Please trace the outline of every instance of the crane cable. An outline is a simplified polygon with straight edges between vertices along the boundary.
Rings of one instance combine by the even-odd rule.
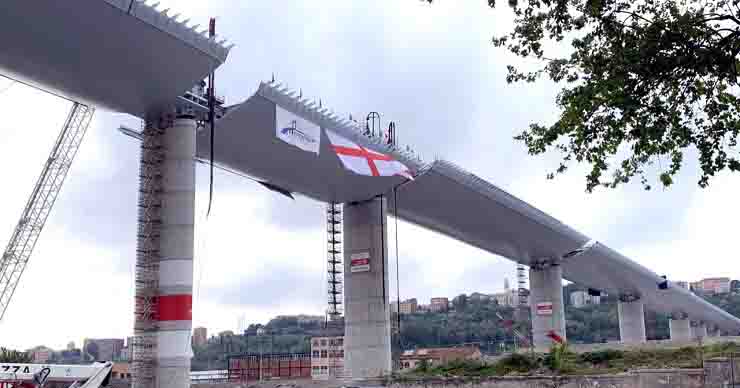
[[[397,339],[398,343],[399,351],[403,351],[402,346],[401,325],[400,302],[400,270],[399,261],[398,222],[398,201],[397,190],[398,186],[393,187],[394,202],[395,244],[396,268],[397,307],[398,315],[397,313],[398,335]]]
[[[378,197],[380,197],[380,215],[381,237],[381,259],[382,281],[382,297],[384,308],[384,312],[387,308],[386,297],[386,280],[385,253],[386,249],[385,234],[385,215],[383,209],[384,195],[382,194]]]
[[[215,132],[215,69],[209,74],[209,83],[208,96],[209,110],[210,134],[210,166],[209,189],[209,197],[208,208],[206,218],[210,216],[213,198],[214,182],[214,154]],[[215,18],[211,18],[209,22],[209,38],[215,38]]]

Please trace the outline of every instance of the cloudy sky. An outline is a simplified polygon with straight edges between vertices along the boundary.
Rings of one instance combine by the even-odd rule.
[[[586,195],[583,169],[577,168],[551,182],[544,177],[557,161],[557,155],[533,158],[512,137],[533,120],[548,121],[557,115],[553,102],[558,87],[547,83],[511,86],[504,83],[505,66],[514,59],[490,45],[490,37],[511,27],[511,15],[507,9],[489,10],[483,1],[439,0],[433,7],[417,1],[341,1],[308,2],[283,0],[215,1],[170,0],[161,2],[205,26],[210,15],[219,17],[218,31],[238,45],[218,74],[220,92],[232,103],[251,96],[260,81],[275,77],[340,112],[362,115],[373,110],[396,122],[401,142],[413,145],[428,161],[439,155],[457,163],[659,273],[668,274],[670,278],[692,280],[719,274],[740,278],[740,262],[735,244],[740,175],[719,174],[708,189],[698,189],[695,164],[687,165],[674,188],[644,192],[637,184]],[[132,334],[138,143],[116,132],[118,125],[140,126],[136,118],[99,110],[0,328],[0,344],[22,349],[41,344],[61,349],[69,340],[80,344],[83,338],[122,337]],[[321,313],[325,308],[325,257],[323,204],[304,198],[291,201],[267,191],[252,182],[217,172],[214,209],[208,220],[205,216],[208,171],[202,166],[198,168],[194,297],[194,325],[209,327],[210,332],[238,328],[240,321],[264,322],[276,314]],[[0,212],[0,244],[7,242],[70,105],[50,95],[0,79],[0,103],[5,114],[0,124],[0,165],[4,184]],[[453,296],[460,293],[501,291],[504,277],[514,278],[513,263],[416,227],[400,223],[401,298],[416,297],[424,301],[433,296]]]

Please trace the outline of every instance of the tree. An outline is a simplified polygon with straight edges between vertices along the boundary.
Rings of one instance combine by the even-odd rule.
[[[508,0],[515,14],[514,29],[504,36],[494,37],[493,45],[507,49],[518,57],[538,59],[540,64],[536,69],[521,69],[509,64],[507,82],[533,82],[544,77],[564,86],[555,100],[560,112],[559,119],[548,125],[533,122],[515,138],[525,144],[530,154],[537,155],[553,149],[561,153],[562,159],[559,165],[548,177],[564,172],[573,161],[591,166],[585,181],[587,192],[601,186],[612,188],[638,177],[645,189],[650,189],[655,181],[668,187],[684,162],[687,151],[696,149],[701,175],[698,184],[705,188],[714,174],[726,169],[737,173],[740,167],[736,148],[740,129],[740,102],[737,97],[740,44],[740,7],[737,0],[565,0]],[[570,44],[567,55],[554,54],[557,46]],[[495,7],[495,0],[488,0],[489,6]]]
[[[461,294],[459,295],[453,299],[452,304],[455,311],[461,312],[465,310],[467,306],[468,299],[466,294]]]
[[[4,347],[0,347],[0,362],[5,363],[28,363],[32,362],[32,358],[30,354],[26,352],[22,352],[15,350],[8,349]]]

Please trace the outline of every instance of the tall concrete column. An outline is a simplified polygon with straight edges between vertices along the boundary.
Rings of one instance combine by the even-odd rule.
[[[532,326],[534,347],[539,351],[545,351],[549,349],[553,342],[549,335],[551,332],[566,340],[566,329],[562,285],[562,269],[556,261],[535,263],[530,268],[529,276],[530,284],[530,304],[532,320]]]
[[[691,335],[692,339],[697,340],[704,339],[702,338],[707,337],[707,328],[704,322],[702,321],[692,321],[691,324]]]
[[[620,336],[621,343],[646,343],[646,333],[644,313],[644,303],[640,300],[639,296],[628,294],[619,295],[618,309],[618,313]]]
[[[194,240],[195,178],[196,122],[191,116],[180,116],[174,120],[173,126],[165,131],[163,141],[165,156],[163,167],[162,194],[162,224],[161,228],[158,297],[157,305],[159,326],[157,356],[157,388],[178,388],[189,387],[192,350],[191,340],[192,322],[192,295]]]
[[[353,379],[375,378],[389,374],[392,369],[390,334],[390,320],[388,282],[386,204],[384,199],[378,198],[364,202],[344,205],[344,258],[345,336],[344,340],[345,358],[345,372]]]
[[[707,330],[708,334],[706,335],[709,337],[719,337],[720,333],[720,329],[716,326],[715,325],[711,325]]]
[[[140,170],[140,184],[136,280],[135,342],[133,352],[134,388],[181,388],[190,386],[190,360],[192,356],[191,340],[195,186],[196,122],[192,116],[186,115],[173,118],[164,118],[157,124],[149,124],[145,130],[142,142],[142,156]]]
[[[688,342],[692,340],[692,334],[690,322],[686,314],[678,313],[673,313],[669,321],[670,340],[675,341]]]

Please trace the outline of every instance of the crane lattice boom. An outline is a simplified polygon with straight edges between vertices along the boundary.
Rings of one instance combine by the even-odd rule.
[[[51,210],[60,191],[71,165],[83,139],[94,113],[94,108],[75,102],[54,145],[16,227],[0,261],[0,321],[4,316],[7,308],[23,273]]]

